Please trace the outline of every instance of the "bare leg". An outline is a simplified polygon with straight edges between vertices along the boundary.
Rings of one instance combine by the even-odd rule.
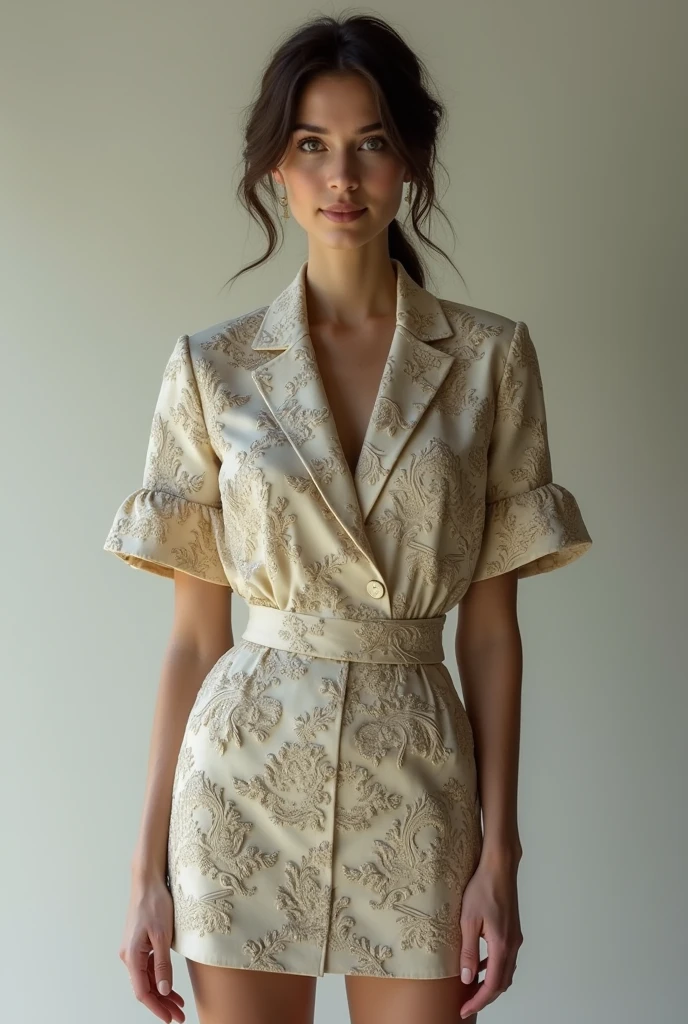
[[[478,988],[477,981],[465,986],[458,977],[435,979],[399,979],[346,975],[345,980],[351,1024],[477,1024],[477,1013],[462,1020],[459,1013],[461,1007]]]
[[[186,958],[189,975],[193,990],[199,1024],[273,1024],[278,1021],[282,1024],[313,1024],[317,977],[201,964]]]

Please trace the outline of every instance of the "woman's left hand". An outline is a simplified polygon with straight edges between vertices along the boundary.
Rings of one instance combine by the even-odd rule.
[[[486,962],[486,976],[473,995],[460,1009],[461,1019],[477,1012],[493,1001],[512,984],[518,952],[523,942],[518,909],[517,878],[518,861],[510,858],[484,857],[464,890],[461,911],[462,945],[460,960],[462,982],[469,984],[474,981]],[[481,934],[488,945],[488,960],[480,962],[479,941]]]

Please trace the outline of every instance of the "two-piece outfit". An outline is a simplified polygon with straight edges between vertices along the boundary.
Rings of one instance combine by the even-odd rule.
[[[175,772],[168,850],[168,879],[174,903],[173,950],[200,963],[317,976],[326,973],[436,979],[459,974],[461,896],[481,856],[481,817],[471,725],[444,659],[442,632],[446,616],[473,583],[516,568],[521,579],[562,567],[584,554],[592,543],[574,496],[552,480],[542,380],[527,324],[436,296],[416,283],[397,260],[396,329],[354,476],[344,458],[308,331],[305,283],[307,260],[284,291],[269,305],[178,339],[164,371],[147,450],[142,486],[123,500],[104,546],[135,567],[172,578],[176,569],[232,589],[248,602],[248,628],[207,673],[189,716]]]

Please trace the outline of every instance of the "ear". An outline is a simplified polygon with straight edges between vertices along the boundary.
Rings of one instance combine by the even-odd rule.
[[[273,178],[276,182],[284,187],[284,182],[283,177],[280,171],[276,169],[272,171]]]

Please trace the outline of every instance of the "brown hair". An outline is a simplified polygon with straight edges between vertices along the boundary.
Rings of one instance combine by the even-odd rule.
[[[277,214],[277,194],[271,170],[278,166],[290,143],[297,105],[305,85],[320,73],[358,73],[365,77],[377,99],[381,121],[392,147],[412,173],[412,201],[410,210],[413,229],[422,242],[446,258],[457,269],[449,256],[423,233],[420,225],[436,208],[454,231],[437,201],[434,177],[436,163],[443,167],[437,156],[437,147],[445,116],[444,106],[427,88],[429,76],[424,64],[394,29],[379,17],[364,15],[319,16],[306,22],[277,46],[263,72],[257,98],[244,110],[243,174],[236,193],[238,200],[265,232],[268,243],[266,253],[234,274],[226,284],[269,259],[277,247],[278,231],[270,211],[261,198],[262,193]],[[417,283],[425,286],[424,264],[397,218],[388,225],[389,256],[398,260]]]

